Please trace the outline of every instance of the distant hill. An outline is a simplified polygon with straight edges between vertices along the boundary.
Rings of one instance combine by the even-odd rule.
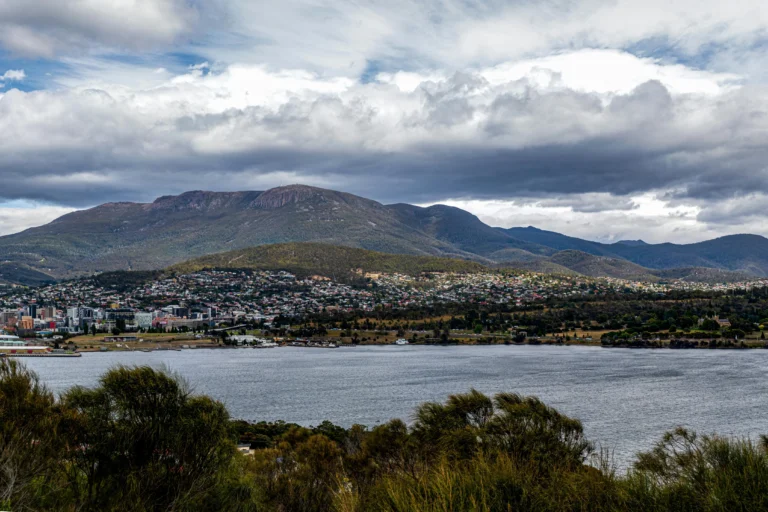
[[[648,269],[625,260],[600,256],[595,256],[581,251],[567,250],[556,253],[549,260],[558,265],[565,267],[585,276],[597,277],[604,276],[632,280],[657,281],[658,277]]]
[[[510,267],[522,270],[545,274],[569,275],[574,276],[581,275],[576,271],[554,262],[549,258],[544,257],[531,260],[523,261],[519,261],[512,263],[500,263],[499,266],[504,267]]]
[[[579,239],[556,233],[529,227],[502,230],[519,240],[563,250],[576,250],[597,256],[624,259],[650,269],[669,269],[699,267],[739,272],[753,276],[768,276],[768,239],[758,235],[731,235],[703,242],[690,244],[649,244],[642,241],[623,241],[612,244],[606,244]]]
[[[165,272],[178,273],[188,273],[206,269],[245,269],[279,271],[283,270],[302,276],[319,275],[342,281],[359,276],[357,271],[375,273],[397,273],[409,275],[418,275],[425,272],[480,272],[490,270],[481,264],[465,260],[425,256],[391,254],[361,249],[315,243],[288,243],[261,246],[205,256],[169,267]]]
[[[535,242],[520,240],[498,229],[487,225],[474,215],[459,208],[443,205],[436,205],[424,208],[405,204],[396,204],[387,207],[397,214],[400,221],[415,230],[423,232],[429,236],[446,243],[450,244],[463,252],[475,254],[494,259],[499,252],[513,250],[517,252],[521,258],[532,257],[538,255],[550,255],[557,251],[552,248]]]
[[[653,273],[663,281],[677,280],[681,281],[711,283],[730,283],[746,281],[753,277],[749,274],[742,272],[738,272],[702,267],[690,267],[661,270],[654,270]]]
[[[575,274],[594,277],[611,277],[621,279],[651,282],[666,281],[682,281],[712,283],[730,283],[744,281],[753,277],[746,273],[700,267],[691,267],[660,270],[647,268],[619,258],[611,258],[603,256],[597,256],[574,250],[567,250],[556,253],[551,257],[538,258],[528,261],[512,263],[511,266],[536,272],[558,274]]]
[[[554,252],[569,250],[575,250],[599,256],[615,256],[614,252],[610,250],[608,246],[598,243],[564,235],[554,232],[543,230],[530,226],[524,228],[523,227],[506,229],[498,228],[498,230],[519,240],[526,242],[544,246],[554,249]]]
[[[647,243],[642,240],[637,239],[639,240],[621,240],[615,243],[617,244],[621,244],[629,246],[633,246],[635,247],[648,245]]]
[[[647,244],[639,240],[602,244],[532,227],[506,229],[490,227],[468,211],[443,205],[424,207],[405,204],[387,205],[347,193],[300,185],[292,185],[264,191],[228,192],[193,191],[176,196],[163,196],[151,203],[109,203],[61,217],[46,225],[0,237],[0,282],[31,284],[104,272],[130,270],[151,271],[203,256],[269,244],[311,242],[397,254],[446,257],[470,260],[489,266],[515,266],[542,270],[582,272],[591,275],[634,276],[643,269],[628,264],[656,270],[700,267],[768,277],[768,239],[754,235],[736,235],[694,244]],[[572,254],[558,255],[566,250],[609,259],[594,260]],[[706,273],[687,272],[690,279]]]
[[[56,281],[52,276],[30,268],[26,266],[10,262],[0,263],[0,284],[13,284],[22,283],[28,285],[40,285]]]

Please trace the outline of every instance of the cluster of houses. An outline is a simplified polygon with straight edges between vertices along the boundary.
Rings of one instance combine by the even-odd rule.
[[[641,291],[664,293],[678,289],[728,289],[735,286],[758,286],[759,282],[724,285],[708,285],[682,282],[667,284],[632,282],[618,279],[547,275],[532,273],[433,273],[417,276],[398,274],[366,274],[367,284],[353,286],[321,276],[301,278],[287,272],[267,272],[224,270],[214,271],[206,270],[131,286],[120,286],[118,290],[109,286],[99,286],[94,279],[73,280],[37,288],[16,287],[0,289],[0,328],[20,335],[120,331],[196,331],[241,321],[271,323],[275,317],[298,317],[326,311],[371,311],[377,308],[399,308],[447,303],[508,304],[522,305],[555,297],[565,297]]]

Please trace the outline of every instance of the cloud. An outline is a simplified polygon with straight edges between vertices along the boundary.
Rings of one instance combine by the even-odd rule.
[[[449,198],[501,199],[594,193],[622,197],[660,189],[680,200],[725,199],[757,189],[768,189],[764,136],[768,127],[768,94],[759,86],[743,85],[731,74],[710,73],[612,51],[584,51],[450,74],[426,74],[415,88],[416,75],[384,74],[366,85],[345,77],[328,77],[301,70],[271,70],[263,66],[234,65],[203,75],[196,69],[174,78],[147,67],[146,82],[114,84],[70,81],[68,90],[6,93],[0,100],[0,170],[6,183],[0,194],[7,198],[25,197],[76,205],[92,204],[101,197],[144,198],[191,188],[243,188],[250,183],[279,185],[267,177],[291,174],[297,181],[335,186],[384,200],[429,202]],[[611,82],[617,66],[633,71]]]
[[[23,80],[26,76],[25,72],[22,68],[21,70],[8,70],[2,75],[0,75],[0,81],[19,81]]]
[[[4,204],[0,203],[0,236],[17,232],[22,231],[28,228],[45,224],[63,215],[75,210],[70,208],[24,201]]]
[[[27,199],[78,207],[108,200],[145,200],[190,189],[262,189],[292,181],[337,188],[386,201],[463,201],[479,211],[499,201],[514,205],[486,215],[503,225],[531,223],[550,228],[570,221],[575,232],[596,237],[628,237],[633,225],[651,240],[654,234],[688,239],[736,229],[738,218],[761,230],[762,214],[750,215],[743,198],[755,205],[768,186],[767,160],[768,102],[764,45],[768,27],[768,9],[763,1],[647,0],[640,9],[636,0],[547,0],[528,2],[446,0],[338,3],[327,0],[285,0],[269,7],[243,0],[206,3],[183,0],[81,0],[74,2],[0,0],[0,47],[13,55],[57,60],[45,90],[0,93],[0,198]],[[21,59],[3,67],[25,68],[34,78],[41,74]],[[650,196],[659,212],[647,211]]]
[[[739,0],[725,4],[718,0],[645,0],[640,6],[636,0],[538,0],[529,2],[445,0],[412,1],[408,0],[339,2],[330,0],[284,0],[264,10],[261,4],[244,0],[224,1],[213,18],[226,26],[225,32],[218,29],[200,50],[210,59],[223,62],[258,63],[278,68],[292,67],[357,77],[372,65],[384,71],[433,69],[462,70],[471,67],[489,67],[500,63],[548,56],[559,52],[590,48],[630,49],[639,52],[667,55],[677,60],[713,61],[719,71],[743,70],[764,58],[764,52],[755,50],[766,38],[768,11],[763,0]]]
[[[607,195],[564,195],[556,200],[520,199],[509,201],[486,201],[480,200],[458,201],[447,201],[450,205],[472,211],[488,224],[505,228],[531,225],[591,240],[608,243],[629,239],[641,239],[650,243],[660,243],[673,240],[677,243],[690,243],[713,238],[721,235],[741,232],[735,226],[731,229],[714,229],[697,218],[700,208],[693,206],[682,207],[661,199],[655,193],[646,193],[637,196],[618,198]],[[594,208],[582,208],[578,206],[587,203],[590,197]]]
[[[185,0],[143,0],[137,1],[115,0],[79,0],[75,2],[63,2],[52,0],[0,0],[0,46],[18,56],[52,58],[58,55],[84,52],[90,49],[117,48],[144,50],[160,45],[170,44],[189,31],[197,20],[197,11]]]

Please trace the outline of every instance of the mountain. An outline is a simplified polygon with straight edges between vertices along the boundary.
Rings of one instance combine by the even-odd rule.
[[[416,275],[426,272],[480,272],[490,270],[479,263],[458,259],[385,253],[355,248],[315,243],[287,243],[261,246],[205,256],[172,266],[166,272],[187,273],[207,269],[251,269],[255,270],[288,271],[303,277],[316,274],[342,281],[346,281],[362,273],[370,272],[397,273],[409,275]]]
[[[547,248],[516,240],[484,224],[468,212],[447,207],[422,208],[408,205],[386,205],[350,194],[300,185],[293,185],[264,191],[223,193],[195,191],[175,196],[163,196],[151,203],[110,203],[66,215],[46,225],[0,238],[0,259],[49,279],[59,279],[105,271],[158,269],[199,256],[260,245],[287,242],[317,242],[401,254],[447,256],[474,260],[489,264],[494,262],[482,254],[507,245],[536,253],[547,252]],[[471,250],[476,244],[483,252]]]
[[[594,277],[604,276],[625,279],[635,280],[654,281],[659,280],[649,269],[622,259],[599,256],[595,256],[584,252],[573,250],[566,250],[555,254],[549,259],[554,263],[570,269],[582,275]]]
[[[639,280],[653,282],[658,281],[659,277],[652,270],[622,259],[597,256],[580,251],[570,249],[555,253],[553,256],[526,262],[515,263],[515,266],[537,272],[565,274],[575,274],[593,277],[611,277],[632,280]]]
[[[768,239],[761,236],[744,234],[726,236],[704,242],[682,245],[668,243],[635,247],[618,244],[610,245],[617,256],[647,267],[659,269],[668,269],[680,267],[704,267],[743,272],[758,276],[768,276]]]
[[[744,273],[754,276],[768,276],[768,239],[758,235],[743,234],[726,236],[711,240],[692,244],[648,244],[640,240],[634,241],[622,241],[611,244],[606,244],[584,240],[544,230],[528,227],[501,230],[517,239],[525,242],[543,245],[560,250],[576,250],[597,256],[624,259],[650,269],[669,269],[694,267],[711,268]]]
[[[736,235],[694,244],[647,244],[641,241],[624,241],[611,244],[602,244],[532,227],[506,229],[490,227],[469,212],[445,205],[423,207],[405,204],[387,205],[347,193],[300,185],[292,185],[263,191],[229,192],[192,191],[176,196],[163,196],[150,203],[109,203],[63,216],[49,224],[0,238],[0,282],[33,284],[101,272],[128,270],[156,270],[197,257],[263,245],[296,242],[311,242],[398,254],[459,258],[491,266],[516,266],[551,271],[620,276],[647,275],[646,269],[709,268],[761,276],[768,276],[768,239],[754,235]],[[718,274],[691,270],[677,273],[692,279],[699,275],[717,279]],[[594,261],[585,254],[607,259]]]
[[[515,250],[522,254],[518,256],[522,259],[539,255],[552,255],[555,251],[550,247],[531,241],[524,241],[485,224],[474,215],[458,208],[444,205],[436,205],[424,208],[406,204],[396,204],[387,207],[397,214],[400,220],[413,229],[421,231],[436,239],[446,242],[463,251],[484,256],[498,261],[497,254],[502,251]]]
[[[496,228],[500,231],[512,237],[522,241],[548,247],[556,251],[574,250],[600,256],[616,256],[608,247],[602,244],[568,236],[558,233],[539,229],[530,226],[525,228],[521,227],[505,229],[501,228]]]

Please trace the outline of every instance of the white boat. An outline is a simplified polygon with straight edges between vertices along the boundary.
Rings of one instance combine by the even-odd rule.
[[[396,345],[407,345],[409,344],[408,340],[407,340],[403,338],[399,338],[401,339],[397,339],[394,343]]]

